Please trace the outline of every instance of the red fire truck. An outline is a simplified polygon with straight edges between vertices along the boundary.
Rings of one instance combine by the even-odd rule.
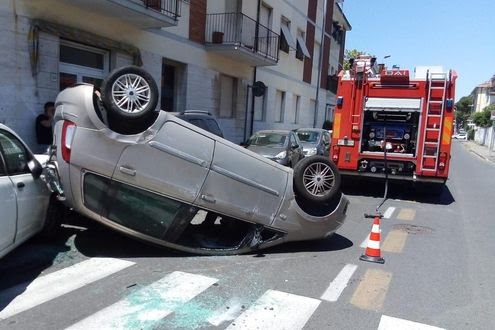
[[[337,103],[334,120],[331,152],[330,156],[343,175],[356,175],[369,177],[384,178],[386,173],[389,179],[431,183],[435,188],[442,188],[448,176],[451,150],[451,138],[453,131],[455,82],[457,77],[455,71],[446,72],[440,67],[419,67],[415,69],[415,76],[411,77],[409,70],[394,69],[388,70],[377,64],[376,59],[370,56],[361,56],[351,61],[351,69],[340,73],[338,82]]]

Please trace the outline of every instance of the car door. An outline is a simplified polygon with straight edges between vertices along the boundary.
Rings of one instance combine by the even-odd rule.
[[[288,178],[288,171],[273,162],[247,151],[242,147],[221,141],[216,141],[214,157],[210,171],[196,203],[200,206],[234,218],[256,221],[268,225],[272,222],[284,195]]]
[[[10,177],[17,202],[17,227],[15,240],[22,240],[30,236],[39,231],[43,224],[44,219],[49,200],[49,193],[45,184],[39,179],[34,179],[27,165],[28,161],[32,158],[32,155],[23,143],[14,135],[6,131],[0,131],[0,142],[2,153],[5,163],[7,172]]]
[[[16,198],[13,184],[6,172],[5,165],[3,159],[0,144],[0,209],[2,214],[0,218],[0,256],[2,255],[2,251],[4,251],[14,243],[15,237],[17,215]]]
[[[112,179],[122,182],[170,197],[174,199],[188,203],[193,203],[205,181],[213,156],[215,141],[195,130],[186,127],[174,121],[167,121],[156,135],[148,143],[131,145],[125,148],[119,160]]]

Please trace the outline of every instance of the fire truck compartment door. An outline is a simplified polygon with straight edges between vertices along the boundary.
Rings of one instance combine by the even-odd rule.
[[[421,98],[374,98],[368,97],[365,101],[364,111],[392,111],[421,112]]]

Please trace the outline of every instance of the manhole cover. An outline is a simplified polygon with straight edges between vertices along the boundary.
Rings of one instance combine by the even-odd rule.
[[[429,227],[423,226],[419,226],[407,224],[398,224],[393,226],[393,229],[403,231],[409,234],[428,234],[433,232],[433,229]]]

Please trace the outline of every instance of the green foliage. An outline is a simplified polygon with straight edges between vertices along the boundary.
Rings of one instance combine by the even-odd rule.
[[[466,113],[470,113],[472,110],[473,102],[473,98],[470,96],[464,96],[455,104],[457,113],[458,112]]]
[[[349,59],[353,58],[357,58],[360,55],[366,55],[367,53],[363,51],[360,51],[356,49],[350,49],[352,50],[346,49],[344,55],[344,70],[349,70],[350,68]]]
[[[490,119],[492,110],[495,110],[495,104],[491,104],[493,105],[488,106],[483,109],[483,111],[474,113],[471,117],[473,120],[473,122],[476,126],[486,128],[486,127],[490,127],[492,126],[492,122]]]
[[[467,136],[468,140],[474,140],[475,130],[474,128],[470,128],[467,132]]]

